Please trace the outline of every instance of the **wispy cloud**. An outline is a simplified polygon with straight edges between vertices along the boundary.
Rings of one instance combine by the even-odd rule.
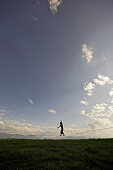
[[[37,16],[33,16],[32,18],[35,22],[36,20],[37,22],[38,18]]]
[[[40,0],[35,0],[35,3],[38,5],[40,5]]]
[[[56,13],[58,9],[57,8],[62,4],[62,0],[48,0],[49,6],[50,9],[53,14],[55,14]]]
[[[6,110],[5,109],[1,109],[0,111],[0,115],[5,115],[6,114]]]
[[[82,44],[82,48],[81,46],[82,50],[82,55],[83,53],[82,58],[86,58],[88,64],[89,63],[90,63],[93,58],[94,58],[93,55],[93,51],[92,50],[88,48],[87,44]]]
[[[3,118],[6,114],[7,111],[4,109],[0,109],[0,119],[4,119]]]
[[[55,113],[56,115],[56,110],[52,109],[49,109],[48,112],[54,115]]]
[[[28,97],[27,98],[28,102],[33,105],[34,103],[33,99],[32,99]]]

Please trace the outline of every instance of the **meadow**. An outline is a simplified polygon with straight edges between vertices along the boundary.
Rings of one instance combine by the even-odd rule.
[[[0,170],[54,170],[113,170],[113,139],[92,139],[70,140],[42,140],[14,139],[1,139],[0,142]]]

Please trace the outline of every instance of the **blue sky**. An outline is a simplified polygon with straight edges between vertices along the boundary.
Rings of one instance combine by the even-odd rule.
[[[0,70],[0,121],[1,133],[11,133],[43,135],[44,134],[59,134],[59,132],[56,128],[58,125],[60,120],[63,120],[67,135],[76,136],[76,132],[82,132],[101,128],[112,127],[113,123],[113,74],[112,70],[113,66],[113,4],[112,0],[63,0],[45,0],[41,1],[37,0],[5,0],[0,2]],[[111,137],[113,128],[96,133],[86,134],[90,137]]]

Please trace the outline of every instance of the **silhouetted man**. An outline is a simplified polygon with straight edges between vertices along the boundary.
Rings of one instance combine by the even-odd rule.
[[[63,124],[61,120],[60,122],[60,126],[57,128],[61,127],[60,136],[63,135],[64,136],[63,128]]]

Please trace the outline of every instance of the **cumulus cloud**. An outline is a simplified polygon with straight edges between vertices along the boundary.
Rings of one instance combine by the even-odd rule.
[[[102,104],[97,104],[93,106],[92,107],[89,113],[85,113],[86,116],[92,119],[105,118],[107,118],[111,116],[112,114],[113,116],[113,106],[109,105],[108,105],[105,103],[100,103]]]
[[[93,91],[96,85],[103,86],[106,84],[110,85],[113,84],[113,80],[110,79],[110,78],[99,73],[97,76],[97,78],[93,79],[92,82],[88,82],[84,83],[84,87],[83,87],[85,91],[86,91],[88,96],[92,96],[93,95]],[[113,96],[113,89],[111,89],[111,91],[109,93],[110,96]]]
[[[94,79],[94,83],[101,86],[105,85],[106,84],[110,84],[108,85],[113,84],[113,80],[110,79],[110,78],[99,73],[97,77],[97,79]]]
[[[48,0],[49,6],[50,9],[53,14],[55,14],[56,13],[58,9],[57,8],[62,4],[62,0]]]
[[[33,99],[32,99],[28,97],[27,98],[28,102],[33,105],[34,103]]]
[[[56,115],[56,110],[52,109],[49,109],[48,112],[54,115],[55,113]]]
[[[93,91],[95,87],[95,84],[91,82],[86,82],[83,88],[84,88],[85,92],[86,91],[88,96],[92,96],[93,95]]]
[[[83,53],[82,58],[86,58],[88,64],[89,63],[90,63],[93,58],[93,51],[92,50],[88,48],[87,44],[82,44],[82,48],[81,46],[82,50],[82,55]]]
[[[97,104],[94,106],[92,108],[89,115],[91,118],[104,117],[110,117],[112,113],[109,111],[112,109],[109,108],[110,106],[107,107],[107,104],[103,103],[101,104]]]
[[[86,100],[83,100],[79,102],[84,105],[88,105],[89,104]]]
[[[113,95],[113,87],[109,93],[109,96],[112,97]],[[113,100],[112,99],[112,101],[113,101]]]
[[[90,118],[93,122],[89,124],[89,126],[95,129],[96,128],[102,127],[105,128],[110,128],[108,127],[113,126],[113,124],[110,120],[110,118],[113,114],[113,106],[111,105],[109,105],[105,103],[100,103],[102,104],[97,104],[93,106],[92,107],[88,113],[87,113],[83,110],[81,110],[80,114],[81,114]]]
[[[108,119],[110,118],[97,118],[99,119],[95,119],[94,122],[90,123],[89,126],[90,127],[92,128],[90,129],[96,129],[103,128],[103,130],[108,129],[106,128],[112,128],[113,127],[113,123]],[[106,136],[107,138],[109,134],[107,130],[107,132]],[[110,129],[110,130],[111,130],[112,129]]]
[[[112,97],[111,102],[113,105],[113,99]]]
[[[85,110],[81,110],[80,113],[82,115],[86,115],[86,114]]]

